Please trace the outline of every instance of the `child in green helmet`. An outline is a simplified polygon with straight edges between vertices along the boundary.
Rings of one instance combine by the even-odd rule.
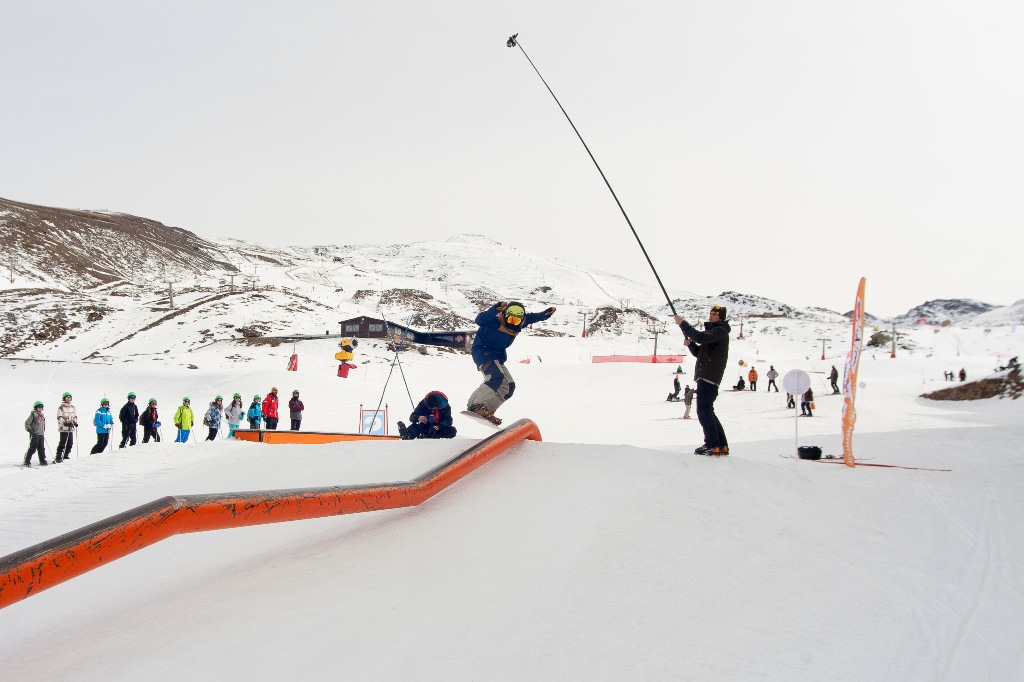
[[[240,393],[234,393],[231,404],[223,412],[228,423],[229,429],[228,438],[233,438],[235,432],[239,427],[242,419],[246,411]]]
[[[77,413],[76,409],[72,404],[72,395],[66,391],[62,396],[62,401],[57,410],[57,423],[59,431],[59,440],[56,455],[56,462],[68,461],[70,457],[70,451],[75,439],[75,433],[78,427]]]

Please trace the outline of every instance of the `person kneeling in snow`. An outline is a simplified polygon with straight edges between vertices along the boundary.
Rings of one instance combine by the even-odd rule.
[[[450,405],[446,396],[438,391],[431,391],[418,404],[410,417],[411,424],[407,427],[403,422],[398,421],[398,428],[402,439],[431,438],[453,438],[458,431],[453,425]]]

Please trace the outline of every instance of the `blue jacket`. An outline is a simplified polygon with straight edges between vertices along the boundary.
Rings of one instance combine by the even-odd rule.
[[[96,434],[107,434],[111,433],[114,420],[109,407],[100,407],[97,411],[94,417],[94,424],[96,427]]]
[[[515,340],[522,328],[544,320],[550,316],[547,311],[539,313],[526,313],[522,324],[518,326],[505,325],[496,304],[478,315],[475,320],[479,327],[472,346],[472,356],[476,365],[481,366],[495,359],[503,364],[508,360],[506,350]]]
[[[247,419],[256,425],[259,426],[262,420],[262,409],[259,401],[253,401],[247,412]]]
[[[222,419],[222,413],[219,407],[214,403],[212,403],[205,414],[205,419],[208,423],[209,428],[218,429],[221,427]]]

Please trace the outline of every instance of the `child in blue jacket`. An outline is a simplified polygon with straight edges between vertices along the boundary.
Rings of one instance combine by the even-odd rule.
[[[100,407],[95,414],[93,422],[96,429],[97,437],[97,442],[91,450],[91,454],[96,454],[104,451],[108,444],[110,434],[114,423],[114,419],[110,410],[110,401],[106,398],[102,398]]]
[[[261,395],[254,395],[252,404],[250,406],[247,412],[247,419],[250,429],[260,429],[262,421]]]

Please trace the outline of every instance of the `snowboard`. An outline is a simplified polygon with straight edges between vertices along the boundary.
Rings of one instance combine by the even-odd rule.
[[[481,416],[473,412],[464,409],[460,414],[473,420],[481,424],[489,427],[495,430],[500,430],[502,427],[493,423]]]

